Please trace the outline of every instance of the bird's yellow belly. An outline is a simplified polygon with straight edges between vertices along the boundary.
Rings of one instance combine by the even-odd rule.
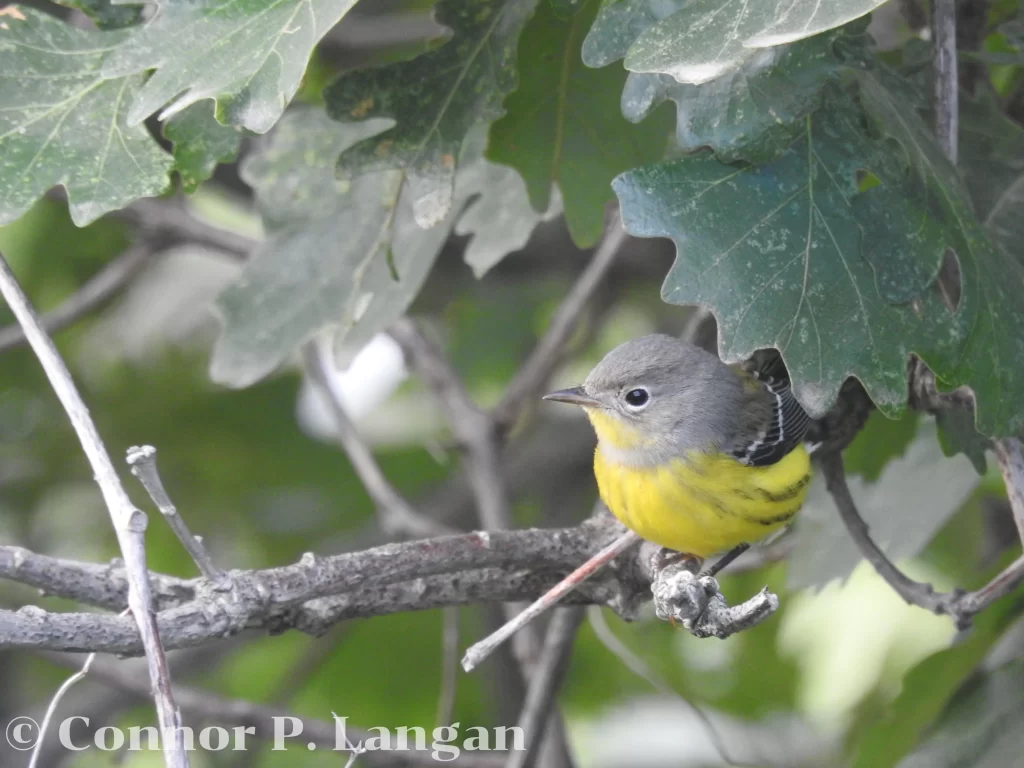
[[[776,464],[762,467],[743,466],[730,457],[699,454],[658,466],[637,468],[609,461],[598,448],[595,455],[595,474],[602,500],[621,522],[644,538],[661,546],[706,558],[744,543],[758,541],[791,521],[805,499],[810,479],[810,460],[805,448],[800,446]]]

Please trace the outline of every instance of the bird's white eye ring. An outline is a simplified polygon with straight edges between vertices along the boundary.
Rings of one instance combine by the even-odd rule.
[[[635,388],[626,392],[623,398],[626,404],[632,409],[640,409],[648,404],[650,397],[648,391],[643,388]]]

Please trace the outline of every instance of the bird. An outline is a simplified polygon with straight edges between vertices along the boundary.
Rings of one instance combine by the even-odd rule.
[[[625,526],[661,548],[701,562],[724,552],[713,573],[754,544],[776,534],[789,524],[803,505],[811,478],[810,454],[815,445],[804,445],[810,418],[795,397],[779,356],[760,355],[742,363],[727,365],[715,354],[669,335],[653,334],[631,340],[613,349],[593,368],[582,385],[549,393],[543,399],[582,406],[598,437],[594,458],[594,471],[601,499]]]

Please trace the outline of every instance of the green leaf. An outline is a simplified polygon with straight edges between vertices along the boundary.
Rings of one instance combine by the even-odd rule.
[[[878,411],[873,411],[862,429],[843,453],[844,463],[847,473],[861,475],[866,482],[872,483],[878,480],[889,461],[904,456],[917,435],[920,418],[920,413],[908,410],[898,419],[888,418]]]
[[[127,119],[128,105],[143,84],[142,76],[108,78],[100,73],[103,56],[125,39],[126,32],[95,32],[76,29],[52,17],[29,8],[9,6],[0,10],[0,153],[0,225],[17,218],[51,187],[60,184],[67,189],[72,220],[81,227],[107,212],[124,207],[138,198],[160,195],[168,186],[172,160],[142,126],[133,126]]]
[[[273,126],[297,90],[313,47],[351,8],[357,0],[195,0],[191,2],[160,2],[156,16],[115,50],[103,62],[102,73],[106,78],[155,70],[132,101],[127,123],[136,125],[161,108],[160,119],[166,119],[202,99],[213,98],[217,101],[217,120],[262,134]]]
[[[684,8],[690,0],[615,0],[603,3],[582,47],[582,57],[587,66],[598,68],[603,67],[625,57],[630,48],[638,37],[657,23]]]
[[[758,49],[791,43],[843,25],[867,14],[886,0],[846,0],[842,2],[821,2],[817,0],[694,0],[682,9],[648,29],[630,47],[625,59],[626,68],[634,72],[663,73],[682,83],[700,84],[713,80],[740,66],[758,54]]]
[[[985,217],[983,226],[1003,248],[995,248],[972,211],[969,197],[956,169],[948,162],[917,113],[892,89],[884,88],[877,69],[858,73],[865,106],[879,131],[898,140],[907,152],[912,170],[911,186],[922,191],[931,218],[941,220],[947,244],[954,250],[960,268],[961,296],[955,314],[958,354],[945,345],[921,348],[921,355],[944,384],[951,388],[962,385],[972,386],[977,398],[977,427],[983,434],[994,437],[1019,433],[1024,427],[1024,416],[1016,405],[1017,393],[1024,385],[1024,373],[1020,365],[1024,335],[1024,254],[1018,237],[1003,237],[1000,211],[1011,211],[1011,227],[1019,234],[1020,201],[1013,202],[1012,184]],[[864,253],[883,282],[896,262],[882,258],[877,242],[864,241]],[[870,190],[863,198],[876,194],[876,190]]]
[[[899,763],[899,768],[954,768],[968,765],[972,768],[1002,768],[1016,764],[1024,750],[1024,731],[1015,725],[1024,717],[1024,661],[1017,660],[1009,663],[975,680],[970,681],[958,695],[927,739],[905,759]]]
[[[912,352],[923,357],[944,386],[970,385],[977,395],[979,428],[986,434],[1013,434],[1024,425],[1024,415],[1014,405],[1024,394],[1024,378],[1012,361],[1021,359],[1024,316],[1024,269],[991,246],[973,217],[955,175],[920,128],[920,120],[910,107],[902,110],[871,77],[860,81],[877,126],[899,141],[869,133],[854,91],[839,94],[806,121],[806,130],[777,161],[759,167],[722,165],[707,153],[625,173],[614,182],[628,232],[643,236],[669,236],[677,243],[678,257],[661,290],[668,303],[706,305],[719,321],[720,353],[729,362],[747,357],[760,347],[776,347],[783,352],[801,402],[816,416],[828,410],[847,375],[857,375],[876,404],[890,415],[898,414],[906,402],[906,361]],[[963,268],[960,306],[951,312],[937,289],[929,288],[904,304],[895,299],[905,283],[907,297],[922,289],[937,271],[946,245],[953,247]],[[867,171],[882,182],[862,192],[857,179]]]
[[[560,198],[556,195],[551,200],[547,212],[539,215],[530,204],[525,183],[520,175],[512,168],[481,160],[460,172],[458,196],[476,194],[459,218],[454,231],[459,235],[472,235],[464,254],[464,260],[472,269],[477,278],[482,277],[508,254],[521,249],[526,245],[536,225],[557,216],[562,210]]]
[[[389,127],[390,121],[377,119],[354,125],[334,122],[322,111],[307,107],[289,112],[279,125],[266,149],[243,164],[242,176],[254,187],[269,237],[247,265],[239,280],[220,296],[217,303],[225,327],[215,349],[210,374],[216,381],[237,387],[249,385],[276,369],[297,347],[323,329],[333,328],[336,350],[357,349],[403,314],[420,290],[456,219],[454,211],[443,223],[425,231],[414,221],[411,198],[400,171],[377,172],[350,181],[336,179],[333,166],[340,152]],[[457,210],[472,195],[479,194],[487,170],[480,170],[483,135],[482,126],[468,135],[456,188]]]
[[[58,0],[59,4],[82,11],[102,30],[119,29],[137,24],[142,21],[144,8],[143,4],[114,3],[109,0]]]
[[[598,1],[591,0],[570,19],[562,19],[546,4],[542,4],[521,35],[519,55],[520,87],[505,100],[506,115],[491,126],[487,155],[490,160],[517,168],[525,180],[534,209],[541,211],[548,210],[553,183],[561,190],[566,223],[576,245],[587,248],[597,242],[602,233],[606,204],[613,198],[610,182],[619,172],[663,157],[670,127],[666,114],[635,128],[620,116],[617,101],[627,74],[620,69],[594,70],[583,65],[580,52],[583,39],[598,10]]]
[[[836,47],[863,46],[865,23],[850,24],[842,31],[820,35],[791,45],[761,51],[734,70],[701,85],[682,84],[669,75],[629,73],[620,105],[624,116],[634,123],[644,119],[654,107],[667,100],[675,101],[677,114],[676,142],[684,152],[710,146],[724,163],[739,159],[765,162],[778,154],[792,141],[799,129],[799,121],[819,106],[823,88],[838,77],[844,57]],[[588,66],[602,67],[624,56],[630,44],[660,19],[686,4],[683,0],[664,3],[656,0],[625,0],[603,8],[583,45],[583,57]]]
[[[876,412],[849,448],[851,461],[850,490],[874,539],[893,560],[917,556],[954,513],[961,509],[981,480],[968,461],[962,458],[944,460],[933,420],[923,421],[912,441],[906,446],[908,427],[917,420],[909,416],[892,423]],[[862,560],[862,555],[843,526],[837,520],[835,505],[821,478],[815,477],[808,498],[796,524],[794,550],[789,562],[787,581],[789,587],[795,589],[823,585],[833,580],[846,578]]]
[[[950,457],[962,452],[969,459],[979,475],[984,475],[987,470],[987,461],[986,452],[991,446],[990,441],[976,431],[974,412],[954,407],[954,409],[941,409],[934,413],[939,430],[938,436],[944,455]]]
[[[452,38],[440,47],[410,61],[345,74],[324,92],[329,114],[338,121],[353,121],[377,117],[395,118],[397,125],[391,130],[355,145],[340,156],[337,169],[344,178],[355,178],[373,171],[404,169],[417,223],[427,228],[445,219],[452,206],[454,178],[461,146],[469,130],[478,122],[488,122],[502,115],[501,101],[516,83],[515,62],[517,39],[537,0],[443,0],[437,5],[436,20],[452,29]]]
[[[221,125],[214,116],[212,105],[200,101],[174,116],[164,124],[163,131],[165,137],[172,142],[176,169],[179,173],[184,191],[192,192],[204,181],[211,177],[218,164],[232,162],[237,156],[242,138],[240,133],[232,127]]]
[[[1011,623],[1020,604],[1013,597],[1003,599],[987,609],[976,618],[973,627],[962,641],[925,659],[906,675],[901,692],[885,717],[865,731],[855,753],[854,768],[891,768],[917,741],[926,727],[940,714],[962,683],[984,658]]]

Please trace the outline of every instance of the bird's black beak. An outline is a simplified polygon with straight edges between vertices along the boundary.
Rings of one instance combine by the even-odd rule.
[[[582,387],[578,386],[557,391],[544,395],[542,399],[568,403],[583,407],[600,408],[604,406],[601,402],[587,395]]]

